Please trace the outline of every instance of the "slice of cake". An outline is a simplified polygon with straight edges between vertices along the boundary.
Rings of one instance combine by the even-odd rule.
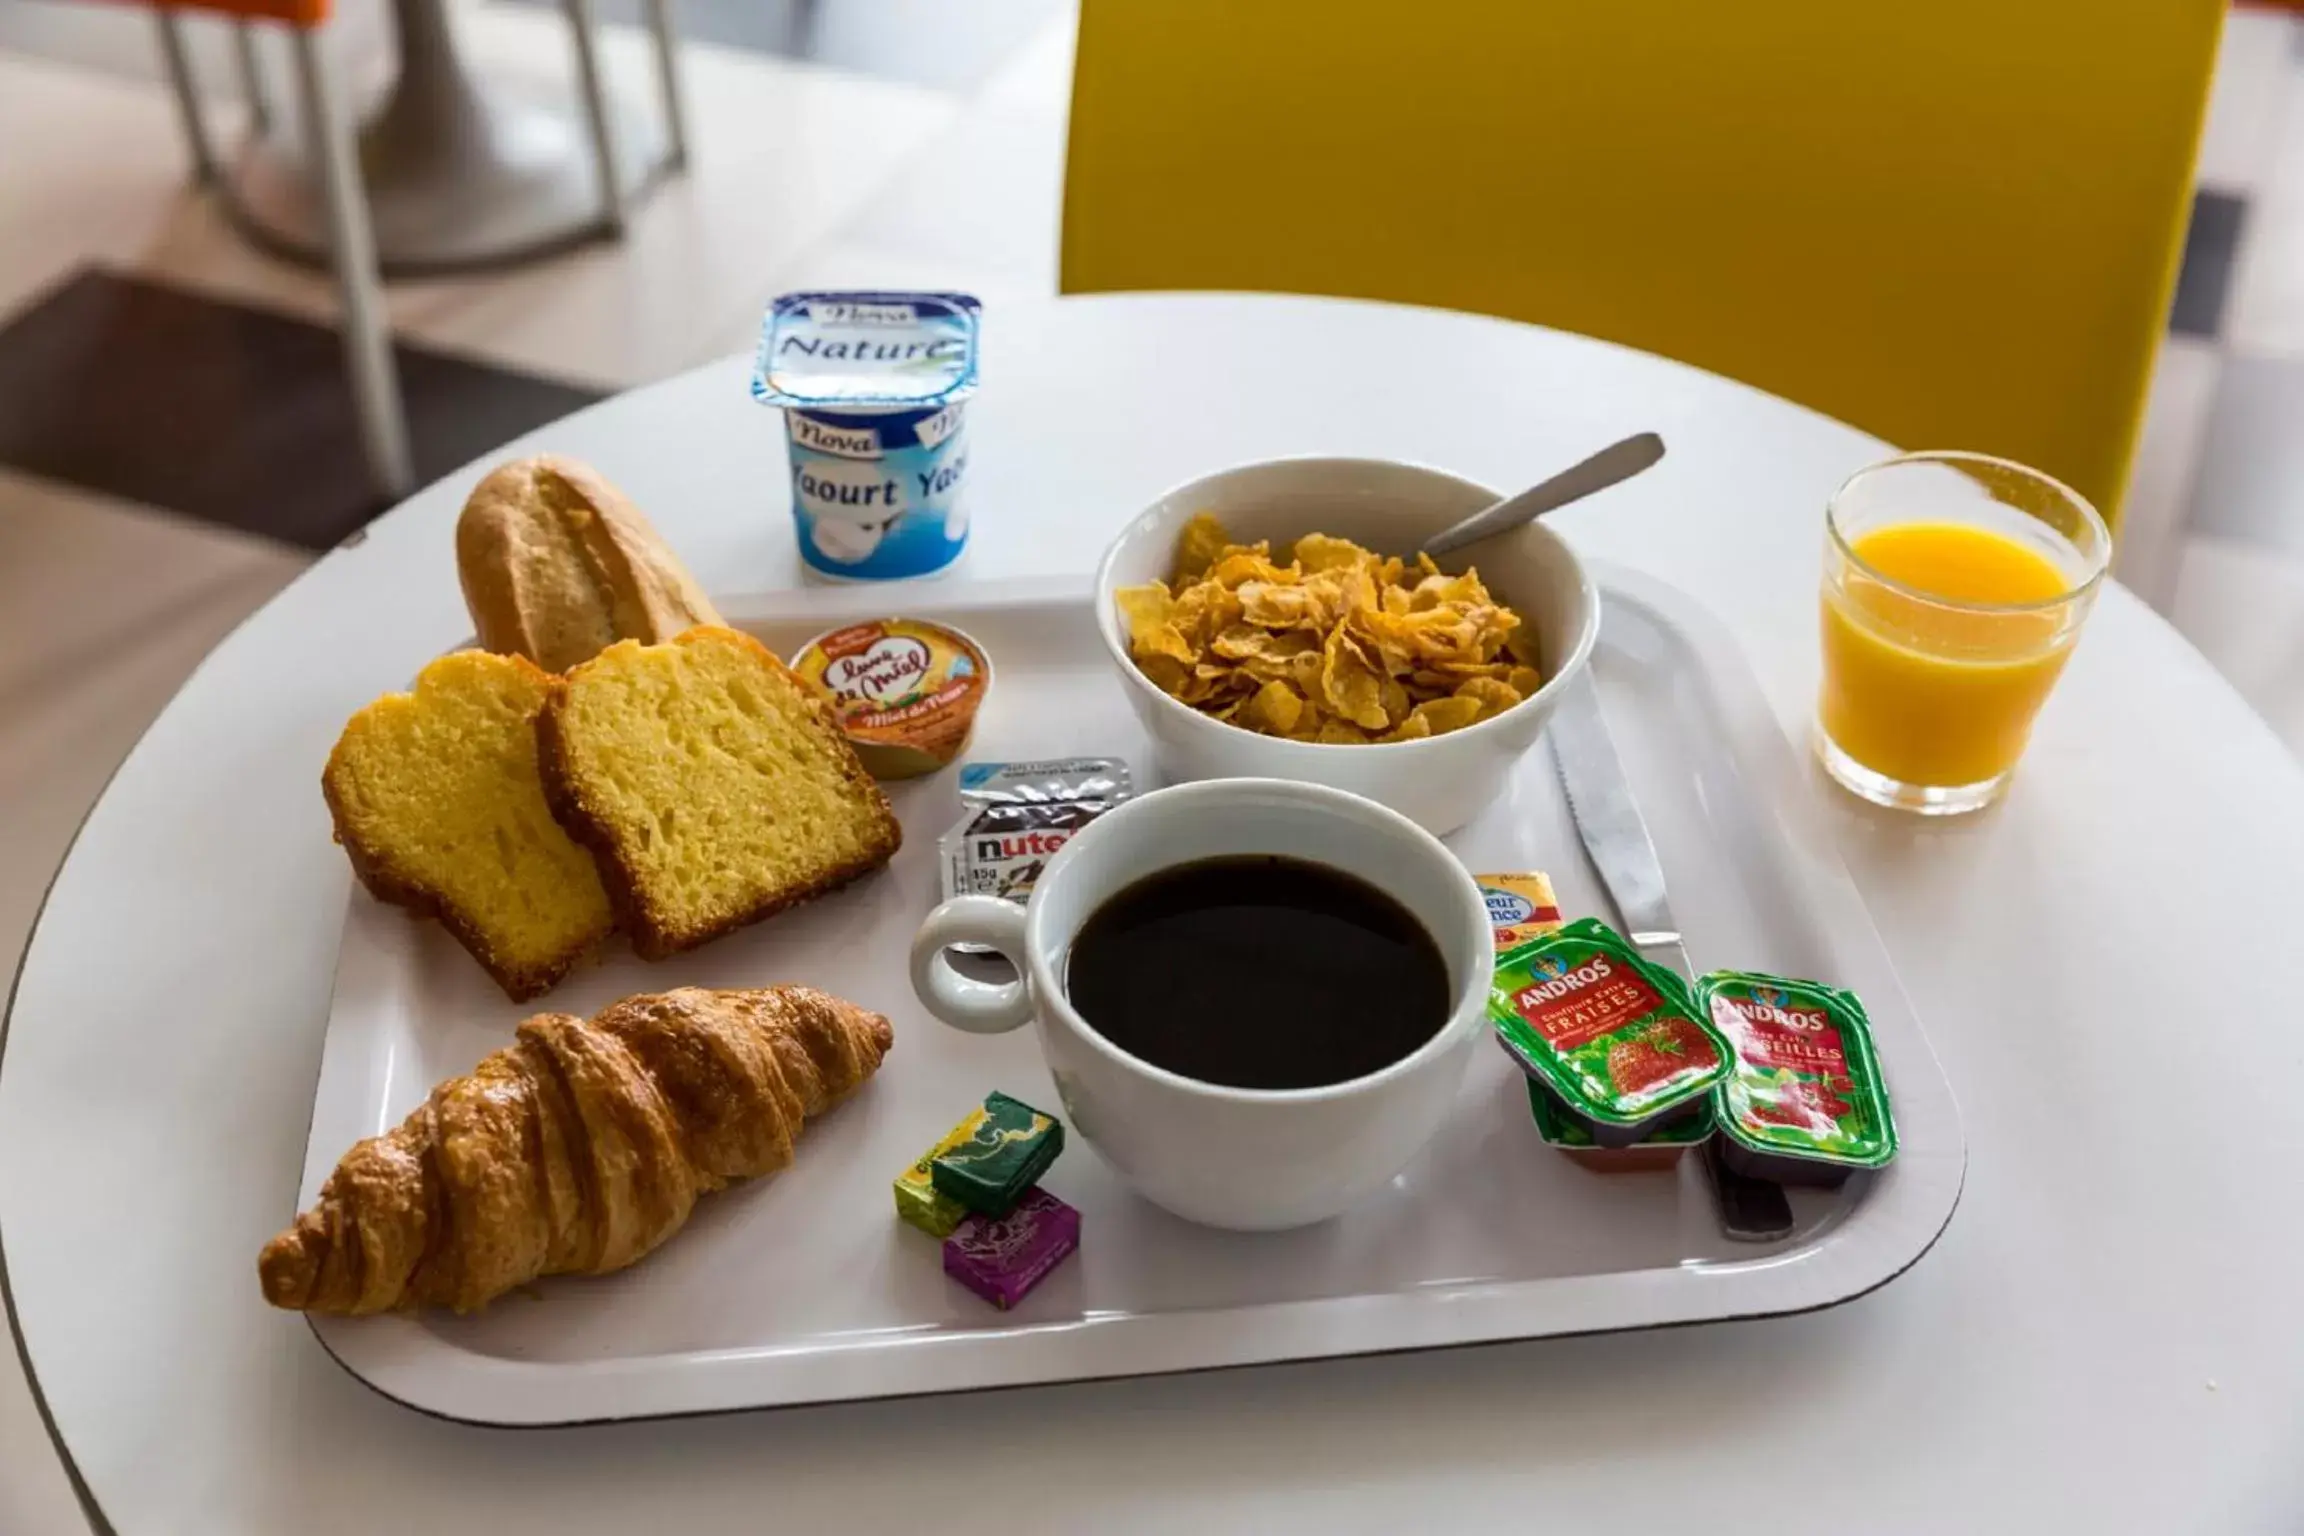
[[[438,918],[516,1002],[544,993],[593,949],[612,927],[611,908],[593,859],[564,832],[548,810],[539,774],[535,724],[557,680],[523,658],[466,650],[435,660],[420,673],[413,693],[385,695],[349,721],[324,769],[323,787],[336,832],[361,880],[376,897]]]
[[[885,864],[898,848],[902,831],[886,798],[837,729],[829,705],[756,640],[733,630],[705,625],[659,645],[621,641],[567,674],[538,720],[538,739],[547,800],[563,826],[597,857],[619,919],[643,958],[663,958],[836,887]]]

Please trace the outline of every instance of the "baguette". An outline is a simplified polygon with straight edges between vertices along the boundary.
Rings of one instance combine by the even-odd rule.
[[[475,487],[461,514],[455,535],[459,578],[482,648],[526,657],[549,672],[564,673],[622,638],[655,644],[697,625],[723,622],[694,579],[635,506],[590,467],[566,458],[541,456],[500,464]]]

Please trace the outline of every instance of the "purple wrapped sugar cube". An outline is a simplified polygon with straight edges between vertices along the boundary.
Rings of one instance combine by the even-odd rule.
[[[943,1242],[944,1271],[1003,1311],[1013,1306],[1078,1246],[1081,1217],[1076,1209],[1036,1187],[1027,1192],[1006,1216],[993,1218],[974,1213],[963,1220]]]

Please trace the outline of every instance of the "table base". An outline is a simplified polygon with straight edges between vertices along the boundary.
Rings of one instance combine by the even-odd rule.
[[[359,134],[359,153],[381,269],[386,277],[436,275],[517,264],[616,233],[605,211],[583,119],[570,102],[551,100],[540,87],[523,96],[518,83],[491,79],[484,98],[459,76],[452,101],[428,104],[421,117],[391,101]],[[324,216],[308,154],[288,123],[276,134],[253,136],[225,175],[226,205],[244,236],[273,254],[319,268],[329,265]],[[665,134],[653,115],[612,99],[610,115],[622,188],[643,190],[669,171]]]

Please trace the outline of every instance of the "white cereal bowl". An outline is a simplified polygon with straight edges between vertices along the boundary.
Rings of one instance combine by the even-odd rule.
[[[1160,691],[1135,665],[1113,591],[1167,576],[1181,529],[1196,513],[1211,512],[1243,543],[1269,539],[1279,555],[1293,539],[1318,530],[1387,553],[1410,555],[1420,541],[1500,499],[1496,491],[1440,470],[1385,460],[1310,457],[1259,462],[1208,475],[1169,491],[1128,524],[1107,548],[1096,575],[1095,597],[1099,630],[1135,712],[1152,741],[1160,773],[1170,782],[1239,777],[1277,778],[1318,784],[1359,794],[1399,812],[1438,836],[1463,826],[1497,796],[1514,765],[1535,743],[1565,684],[1586,666],[1598,633],[1599,601],[1593,584],[1571,547],[1540,521],[1437,560],[1449,572],[1475,565],[1487,587],[1533,630],[1545,683],[1535,695],[1499,715],[1444,735],[1409,742],[1325,745],[1270,737],[1205,716]]]

